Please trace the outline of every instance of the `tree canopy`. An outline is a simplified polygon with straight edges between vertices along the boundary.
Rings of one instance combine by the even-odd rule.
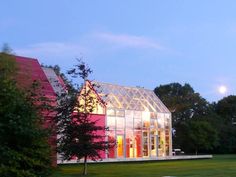
[[[214,121],[218,116],[214,113],[212,105],[209,103],[197,93],[193,89],[189,84],[182,85],[178,83],[171,83],[166,85],[161,85],[155,88],[154,91],[158,97],[162,100],[172,113],[173,138],[173,142],[174,148],[180,148],[187,152],[193,152],[199,150],[213,149],[217,144],[217,137],[218,139],[216,128],[214,125]],[[204,136],[209,134],[206,132],[211,132],[215,134],[212,136]],[[200,142],[199,138],[204,137]]]
[[[216,148],[216,152],[221,153],[235,153],[236,151],[236,105],[236,96],[231,95],[229,96],[224,98],[218,101],[219,102],[215,104],[215,108],[216,112],[221,118],[220,122],[219,123],[219,144],[221,145]]]
[[[15,59],[10,55],[6,53],[0,53],[0,145],[1,143],[0,150],[0,176],[5,177],[39,177],[48,175],[51,167],[50,150],[48,143],[48,133],[43,129],[41,120],[42,120],[41,114],[38,114],[37,109],[28,94],[19,88],[17,86],[14,76],[16,69]]]

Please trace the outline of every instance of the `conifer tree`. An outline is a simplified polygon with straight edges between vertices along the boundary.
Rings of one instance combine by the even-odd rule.
[[[98,120],[92,120],[91,115],[96,106],[98,105],[100,100],[95,98],[92,89],[87,87],[88,80],[87,79],[89,75],[92,71],[82,60],[78,60],[79,63],[72,70],[68,71],[68,74],[77,79],[82,79],[83,84],[75,89],[75,88],[70,85],[67,86],[67,93],[62,94],[58,101],[59,105],[57,109],[57,118],[58,134],[60,135],[58,141],[58,151],[61,155],[63,160],[70,160],[76,156],[77,160],[83,159],[84,161],[83,175],[87,175],[87,160],[89,159],[95,161],[101,159],[100,153],[113,146],[114,142],[109,142],[105,140],[105,136],[99,135],[96,133],[99,131],[104,131],[107,129],[105,127],[96,125]],[[93,83],[91,87],[96,87]]]

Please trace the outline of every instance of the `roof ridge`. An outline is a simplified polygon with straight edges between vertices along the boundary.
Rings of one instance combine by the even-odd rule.
[[[127,86],[116,84],[105,82],[95,81],[91,81],[96,83],[99,84],[99,83],[109,85],[122,87],[126,88],[137,89],[150,91],[154,91],[153,90],[142,87],[136,86]]]
[[[38,60],[37,58],[28,57],[17,55],[11,55],[14,57],[22,58],[23,59],[35,60],[39,61]]]

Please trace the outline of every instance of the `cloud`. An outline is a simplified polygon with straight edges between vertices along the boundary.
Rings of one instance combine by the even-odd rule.
[[[44,59],[53,60],[74,58],[78,58],[82,56],[89,58],[97,58],[103,55],[111,52],[115,53],[120,50],[127,49],[125,48],[144,49],[167,50],[157,42],[149,38],[143,36],[139,36],[123,34],[116,34],[104,32],[96,32],[94,33],[90,33],[86,35],[81,37],[79,42],[63,42],[65,41],[57,42],[51,41],[47,42],[35,43],[23,46],[18,48],[16,46],[13,51],[18,55]]]
[[[72,43],[54,42],[43,42],[45,43],[40,43],[32,44],[23,48],[19,48],[15,50],[14,50],[16,54],[28,56],[64,56],[73,55],[77,56],[86,51],[86,49],[78,44]]]
[[[151,49],[163,50],[165,48],[162,46],[157,42],[149,38],[143,36],[139,36],[123,34],[117,34],[107,33],[101,32],[103,33],[95,33],[95,37],[106,42],[108,42],[117,45],[125,47]]]

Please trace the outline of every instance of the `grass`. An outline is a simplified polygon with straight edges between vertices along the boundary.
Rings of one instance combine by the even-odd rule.
[[[236,155],[214,155],[213,159],[191,160],[167,161],[145,162],[108,163],[90,164],[88,166],[88,177],[161,177],[165,176],[186,177],[236,177]],[[80,176],[82,169],[82,164],[77,165],[60,165],[57,169],[55,173],[52,177],[73,177]]]

